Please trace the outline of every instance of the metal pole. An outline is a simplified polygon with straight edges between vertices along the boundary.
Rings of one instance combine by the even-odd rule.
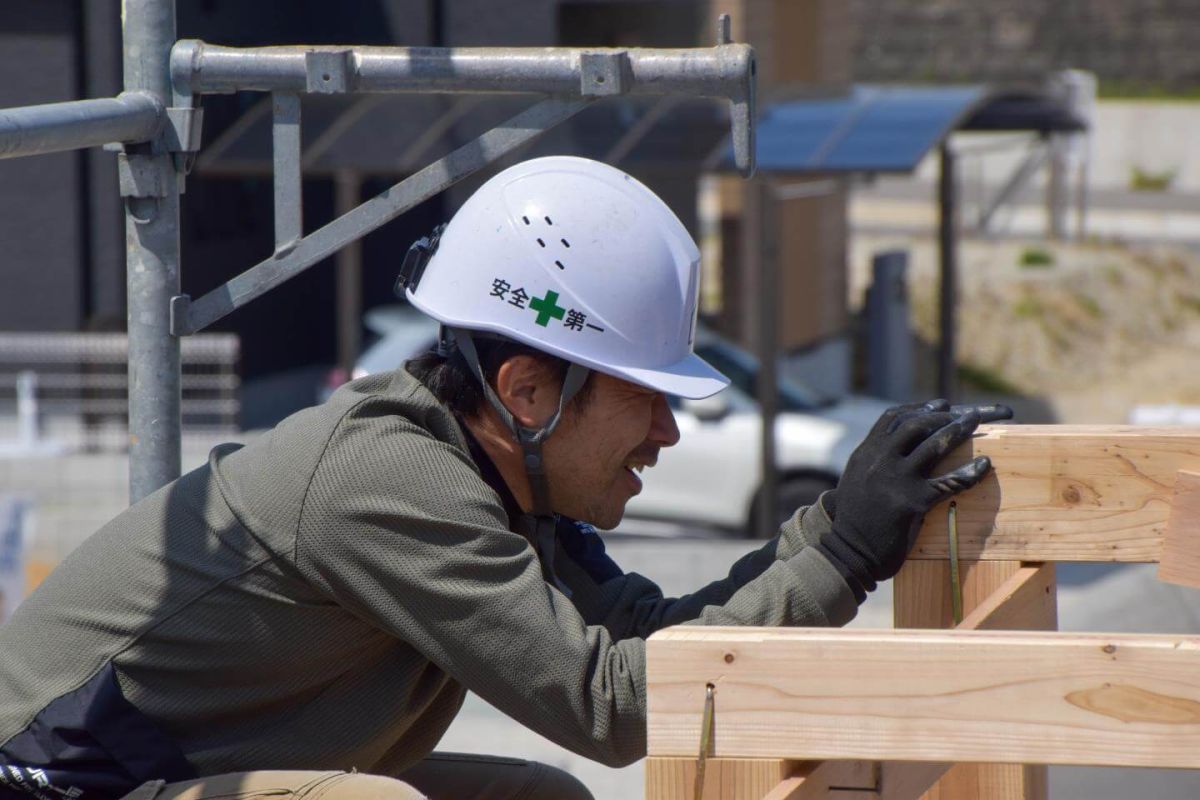
[[[146,141],[156,136],[161,128],[162,104],[152,95],[139,92],[123,94],[115,98],[81,100],[0,110],[0,159],[66,151],[118,142]]]
[[[176,46],[171,60],[174,85],[181,94],[196,95],[245,91],[331,94],[354,93],[532,93],[568,97],[598,97],[628,94],[651,95],[684,95],[727,98],[730,103],[735,163],[745,178],[754,173],[755,63],[753,48],[743,44],[722,44],[712,48],[674,49],[456,48],[309,47],[230,48],[187,39]]]
[[[869,394],[891,400],[906,402],[912,398],[912,337],[909,331],[909,307],[907,287],[908,253],[902,249],[876,253],[872,260],[873,281],[867,293],[868,385]]]
[[[273,97],[273,128],[275,239],[275,253],[284,253],[303,237],[301,108],[300,96],[294,94],[276,93]]]
[[[226,47],[196,40],[181,40],[172,59],[175,85],[195,94],[243,91],[340,93],[345,92],[469,93],[604,94],[682,94],[723,98],[752,90],[753,49],[747,44],[727,44],[711,48],[664,49],[548,48],[412,48],[356,46],[279,46],[252,48]]]
[[[759,375],[756,387],[762,422],[761,437],[761,461],[762,481],[757,531],[759,538],[769,538],[775,535],[777,527],[778,485],[775,432],[778,412],[778,387],[777,378],[778,344],[779,244],[779,204],[773,184],[765,177],[758,181],[758,208],[761,251],[758,261],[760,307],[758,338]]]
[[[154,190],[126,190],[126,217],[129,371],[130,501],[137,501],[180,476],[180,341],[169,333],[169,299],[180,292],[179,235],[179,181],[171,155],[159,143],[129,146],[123,157],[134,171],[155,175]],[[125,90],[149,94],[163,107],[171,106],[170,55],[176,36],[174,0],[125,0],[123,18]]]
[[[958,210],[956,157],[947,141],[940,147],[941,165],[939,188],[939,212],[940,295],[939,299],[940,337],[937,380],[939,396],[952,401],[957,391],[955,344],[955,315],[957,296],[957,247],[958,243],[957,214]]]
[[[1066,137],[1061,134],[1049,133],[1046,142],[1049,158],[1049,168],[1046,189],[1047,238],[1058,241],[1066,238],[1068,202],[1068,154]]]
[[[362,284],[362,239],[356,239],[338,251],[336,260],[337,282],[337,327],[338,363],[347,378],[351,377],[361,344]],[[339,216],[350,213],[361,201],[362,178],[357,172],[350,170],[339,170],[335,177],[335,213]]]

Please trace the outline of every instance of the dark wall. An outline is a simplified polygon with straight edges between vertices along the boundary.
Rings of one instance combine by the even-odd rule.
[[[697,34],[699,11],[680,15],[689,0],[562,6],[554,0],[343,0],[334,6],[325,0],[177,0],[178,36],[234,46],[311,43],[315,44],[525,46],[626,41],[640,11],[658,15],[654,30],[637,44],[688,44]],[[124,235],[113,153],[93,152],[0,161],[0,330],[69,330],[122,327],[125,317]],[[0,19],[0,70],[22,79],[0,82],[0,107],[113,95],[121,90],[120,0],[6,0]],[[270,175],[241,178],[192,175],[184,198],[181,230],[183,291],[196,298],[267,257],[273,248],[273,205]],[[220,321],[212,330],[236,332],[241,337],[244,378],[310,365],[332,364],[336,357],[335,274],[331,258]],[[408,245],[444,219],[486,174],[412,211],[367,237],[364,243],[363,308],[396,302],[390,288]],[[205,97],[204,144],[209,145],[262,98],[259,94]],[[334,218],[333,185],[327,176],[304,181],[305,230],[311,232]],[[388,187],[390,180],[366,179],[363,200]],[[677,206],[689,210],[693,204],[685,197]],[[610,18],[608,30],[598,22]]]
[[[316,0],[274,0],[249,3],[232,0],[181,0],[178,7],[178,35],[231,46],[255,46],[285,44],[428,44],[433,20],[427,2],[364,0],[346,0],[335,7]],[[197,297],[266,258],[273,249],[273,191],[270,177],[228,178],[193,176],[183,197],[183,292]],[[236,332],[241,339],[243,378],[312,365],[331,364],[336,360],[335,276],[333,259],[325,260],[222,320],[211,330]],[[429,227],[421,218],[402,218],[368,238],[364,268],[364,308],[395,301],[389,290],[398,261],[379,255],[404,251],[412,240]],[[249,93],[205,98],[204,143],[211,143],[264,96]],[[305,179],[303,196],[305,232],[312,232],[334,218],[332,181],[324,178]]]
[[[69,153],[0,161],[0,329],[11,331],[74,330],[81,324],[85,310],[85,286],[81,264],[84,158],[81,154]],[[6,0],[0,19],[0,80],[0,108],[76,99],[80,90],[77,40],[80,30],[79,3],[75,0]]]

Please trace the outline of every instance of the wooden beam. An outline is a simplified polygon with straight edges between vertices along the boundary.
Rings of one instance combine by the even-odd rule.
[[[688,756],[698,743],[705,684],[717,685],[713,754],[723,757],[994,762],[1200,768],[1200,636],[1102,635],[995,631],[875,631],[681,626],[657,633],[647,643],[649,753]]]
[[[952,765],[944,763],[839,761],[796,762],[783,759],[710,759],[706,774],[706,799],[711,800],[735,800],[766,797],[777,800],[855,800],[860,796],[873,800],[916,800],[935,784]],[[975,563],[966,572],[965,605],[976,608],[963,622],[959,629],[998,629],[1024,624],[1054,625],[1054,565],[1022,565],[1005,581],[1004,562]],[[649,758],[646,775],[647,799],[672,800],[691,797],[696,765],[695,758]],[[963,800],[969,793],[949,794],[951,787],[978,785],[981,771],[993,785],[1000,774],[1011,784],[1023,770],[1011,765],[959,765],[945,788],[945,796]],[[918,562],[902,574],[897,597],[906,597],[912,588],[927,595],[935,582],[938,587],[946,583],[945,563]],[[938,601],[935,613],[924,618],[935,625],[948,618],[949,600]],[[906,603],[899,615],[902,622],[914,623],[920,608]],[[927,573],[924,580],[911,581],[913,571]],[[767,794],[764,786],[776,787]]]
[[[760,800],[786,779],[795,773],[799,767],[796,761],[774,758],[735,759],[710,758],[705,765],[704,800]],[[647,758],[645,775],[646,800],[692,800],[694,789],[697,761],[694,754],[691,758]]]
[[[946,763],[922,762],[817,761],[804,763],[797,773],[780,784],[775,791],[779,797],[789,800],[894,800],[915,800],[928,790],[945,772],[951,765]]]
[[[781,782],[762,800],[879,800],[878,788],[880,780],[880,769],[878,763],[858,761],[849,761],[831,762],[811,762],[800,765],[795,774]]]
[[[1057,614],[1055,569],[1053,564],[1023,564],[1016,567],[1016,571],[970,611],[955,629],[962,630],[1036,630],[1051,631],[1057,629]],[[983,569],[992,568],[994,575],[1000,572],[994,569],[1010,562],[976,562],[973,573],[977,578]]]
[[[1034,565],[1008,561],[976,561],[962,564],[963,605],[966,616],[958,627],[964,630],[992,630],[1015,629],[1052,631],[1058,628],[1054,564]],[[933,776],[938,783],[924,796],[925,800],[1045,800],[1047,773],[1044,765],[989,764],[969,763],[953,765],[944,776]],[[949,563],[942,561],[913,561],[909,560],[894,581],[895,627],[900,628],[948,628],[953,626]],[[904,797],[920,797],[921,792]]]
[[[1048,631],[1057,630],[1055,565],[981,561],[961,564],[964,618],[960,628],[964,630],[1017,630]],[[894,624],[895,628],[944,629],[953,628],[950,571],[947,561],[907,561],[893,582]]]
[[[983,426],[978,435],[948,458],[942,468],[950,468],[979,455],[991,455],[994,471],[979,486],[956,497],[960,557],[967,560],[1159,562],[1176,473],[1182,469],[1200,470],[1200,432],[1196,429],[1052,425],[1048,426]],[[910,559],[946,559],[948,554],[946,503],[930,510]]]
[[[1158,574],[1160,580],[1200,589],[1200,472],[1181,471],[1177,474]]]

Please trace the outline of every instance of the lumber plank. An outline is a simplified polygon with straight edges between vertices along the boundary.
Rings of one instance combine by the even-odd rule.
[[[1158,578],[1163,581],[1200,589],[1200,472],[1181,471],[1177,473],[1158,573]]]
[[[648,751],[655,755],[688,755],[698,740],[704,688],[709,681],[717,685],[714,754],[720,757],[994,762],[1200,768],[1200,637],[1133,634],[1112,635],[1001,631],[868,631],[791,628],[710,628],[685,626],[661,631],[648,640]]]
[[[951,765],[944,763],[839,761],[794,762],[785,760],[711,759],[706,770],[706,797],[764,797],[763,786],[785,776],[765,797],[793,800],[856,800],[858,796],[889,800],[915,800],[938,781]],[[1054,612],[1054,565],[1019,565],[1013,572],[1005,562],[976,562],[966,571],[965,607],[978,606],[961,624],[960,629],[1004,628],[1039,620],[1053,628]],[[696,765],[694,758],[652,758],[647,761],[646,783],[648,799],[690,798]],[[948,579],[944,562],[918,562],[898,579],[927,596],[932,588],[942,589]],[[1009,765],[962,765],[956,768],[963,776],[946,784],[946,790],[979,785],[978,772],[987,774],[992,785],[1000,779],[1014,780],[1005,773],[1015,771],[1019,780],[1023,768]],[[949,620],[949,600],[938,599],[935,613],[925,615],[924,622],[935,625]],[[915,607],[909,605],[899,618],[916,626]],[[913,593],[902,587],[896,597],[903,598]],[[914,581],[909,576],[920,573],[925,578]],[[968,793],[944,795],[963,799]]]
[[[798,766],[796,761],[776,758],[731,759],[723,758],[708,758],[705,769],[704,800],[760,800],[797,771]],[[689,758],[647,758],[645,775],[646,800],[692,800],[694,789],[697,761],[694,755]]]
[[[803,763],[797,773],[779,785],[770,797],[786,798],[790,800],[883,800],[914,800],[934,784],[950,765],[945,763],[929,762],[816,761]]]
[[[877,763],[862,761],[800,762],[793,774],[775,787],[763,800],[878,800],[877,788],[880,780]]]
[[[1057,616],[1055,570],[1054,564],[1026,564],[1021,562],[978,561],[961,564],[964,618],[962,629],[1051,631],[1057,629]],[[949,564],[945,561],[924,561],[908,560],[893,581],[894,624],[895,628],[944,629],[954,627],[953,621]],[[1035,579],[1040,587],[1035,591],[1025,583]]]
[[[941,467],[941,472],[981,455],[990,455],[994,470],[980,485],[957,496],[959,552],[963,560],[1159,562],[1176,474],[1181,469],[1200,471],[1200,430],[1183,428],[1148,428],[1125,426],[1048,426],[982,426],[979,434],[948,457]],[[910,559],[944,559],[948,557],[946,502],[928,512]]]
[[[977,561],[962,564],[964,618],[959,630],[1056,630],[1057,612],[1054,564],[1024,564],[1008,561]],[[916,790],[899,791],[895,779],[886,785],[906,800],[923,796],[927,800],[1045,800],[1046,767],[1040,765],[988,764],[955,764],[942,776],[928,770],[908,776],[900,764],[894,772],[909,777],[908,781]],[[907,561],[894,583],[894,623],[897,628],[947,628],[953,626],[949,563],[944,561]]]

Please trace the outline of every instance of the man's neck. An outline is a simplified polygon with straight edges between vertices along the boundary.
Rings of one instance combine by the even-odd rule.
[[[471,434],[493,463],[522,511],[528,513],[532,506],[532,494],[524,467],[522,451],[510,431],[495,419],[493,414],[486,412],[482,415],[461,418],[461,422],[468,428]]]

